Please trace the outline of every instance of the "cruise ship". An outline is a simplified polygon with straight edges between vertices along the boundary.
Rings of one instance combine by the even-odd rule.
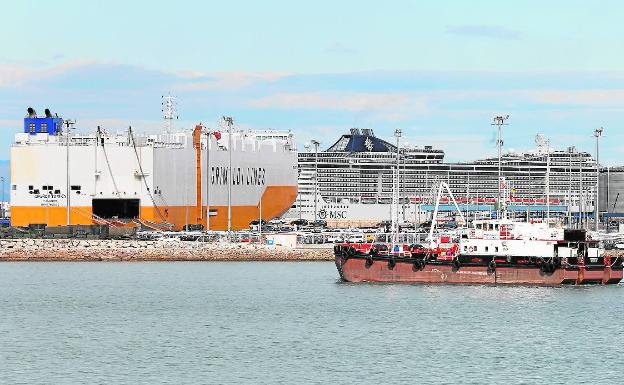
[[[498,157],[455,163],[444,162],[444,150],[426,146],[401,146],[399,141],[392,143],[375,136],[373,130],[353,128],[324,150],[319,150],[319,142],[306,144],[306,151],[298,154],[299,192],[296,201],[286,215],[288,219],[324,220],[334,226],[368,226],[392,219],[393,194],[398,194],[398,221],[406,223],[421,223],[430,219],[438,183],[443,181],[448,184],[461,209],[467,212],[495,212],[499,188]],[[579,217],[579,213],[593,213],[597,170],[596,160],[589,154],[572,147],[562,150],[552,149],[545,137],[537,135],[535,149],[530,151],[501,153],[501,188],[509,203],[507,210],[533,217],[559,216],[571,219]],[[450,201],[445,209],[451,210]]]
[[[40,117],[29,107],[22,132],[17,133],[10,149],[11,197],[11,226],[27,226],[35,224],[54,226],[85,224],[139,224],[158,229],[180,229],[192,226],[210,230],[247,229],[251,221],[261,218],[267,220],[281,216],[291,207],[297,196],[297,150],[291,131],[251,130],[236,129],[232,118],[223,118],[218,128],[212,129],[199,124],[192,129],[178,130],[170,127],[175,115],[175,99],[169,95],[164,102],[165,122],[162,133],[154,134],[138,134],[131,128],[124,132],[112,133],[99,126],[95,132],[87,134],[72,131],[72,123],[46,110],[45,116]]]

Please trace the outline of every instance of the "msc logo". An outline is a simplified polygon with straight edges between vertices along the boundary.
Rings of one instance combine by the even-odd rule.
[[[346,211],[334,210],[326,211],[328,210],[322,209],[318,212],[318,218],[322,220],[329,219],[346,219],[347,215],[346,216]]]

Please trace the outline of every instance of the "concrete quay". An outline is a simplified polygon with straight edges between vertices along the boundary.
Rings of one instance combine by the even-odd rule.
[[[128,240],[90,240],[68,239],[42,239],[25,238],[21,239],[0,239],[0,261],[334,261],[332,248],[292,248],[243,243],[213,242],[215,243],[160,240],[150,241]]]

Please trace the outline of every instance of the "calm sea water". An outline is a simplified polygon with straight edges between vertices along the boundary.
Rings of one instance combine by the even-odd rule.
[[[0,384],[242,384],[280,383],[288,384],[542,383],[547,384],[581,383],[623,384],[621,370],[624,354],[622,318],[624,286],[563,288],[347,284],[338,282],[334,263],[1,263],[0,268]]]

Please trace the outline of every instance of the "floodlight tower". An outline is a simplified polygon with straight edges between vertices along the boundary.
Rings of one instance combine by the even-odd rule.
[[[309,142],[314,146],[315,151],[314,170],[315,170],[314,175],[314,218],[315,226],[318,219],[317,216],[318,192],[318,152],[320,141],[313,139]]]
[[[165,120],[165,129],[166,133],[170,133],[172,126],[172,119],[178,119],[177,110],[177,104],[176,97],[169,94],[166,96],[161,96],[162,100],[162,108],[163,116]]]
[[[75,121],[69,120],[70,119],[62,121],[66,128],[65,134],[66,154],[66,225],[70,227],[71,221],[70,217],[71,209],[71,194],[70,171],[70,150],[69,152],[71,130],[74,129]]]
[[[393,242],[393,251],[394,249],[394,244],[399,242],[398,236],[399,228],[398,220],[399,214],[398,212],[399,208],[399,188],[400,156],[400,139],[402,135],[402,130],[397,128],[394,133],[396,140],[396,178],[393,184],[393,210],[392,220]]]
[[[598,205],[599,197],[599,179],[600,175],[599,152],[599,140],[605,128],[601,127],[594,130],[594,136],[596,139],[596,186],[595,190],[594,211],[595,231],[598,231],[599,223],[599,203]]]
[[[502,157],[502,148],[503,144],[502,135],[502,126],[507,125],[506,121],[509,119],[509,114],[504,116],[495,116],[491,125],[497,126],[497,138],[498,162],[498,189],[497,212],[497,219],[501,218],[501,214],[503,214],[503,210],[501,210],[502,202],[502,193],[501,189],[502,177],[502,171],[501,167]]]

